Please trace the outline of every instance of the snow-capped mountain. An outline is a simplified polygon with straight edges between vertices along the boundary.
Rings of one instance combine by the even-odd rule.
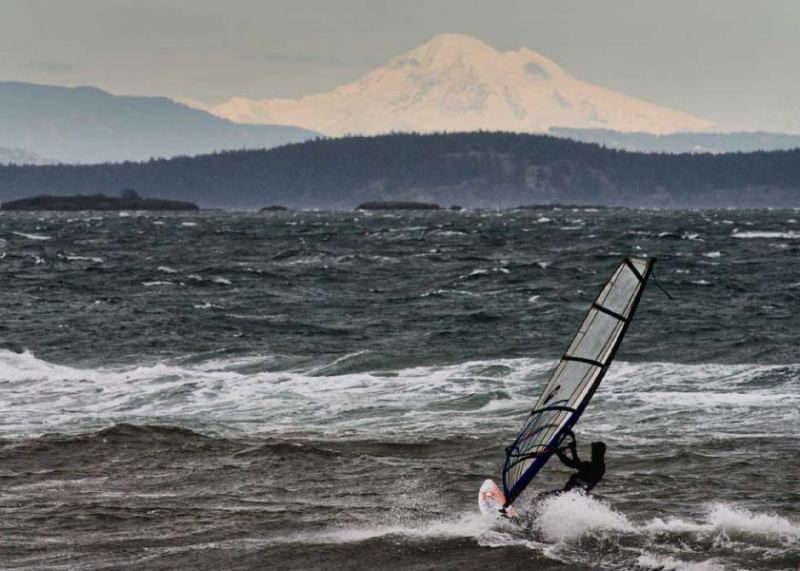
[[[546,132],[550,127],[601,128],[627,132],[667,133],[710,129],[712,123],[682,112],[666,108],[587,83],[572,76],[554,62],[526,48],[502,53],[477,39],[460,34],[439,34],[427,43],[400,56],[351,83],[339,87],[330,92],[296,99],[269,99],[257,101],[236,97],[208,109],[219,116],[241,123],[272,123],[294,125],[332,135],[351,133],[373,134],[394,131],[444,131],[501,130],[520,132]]]

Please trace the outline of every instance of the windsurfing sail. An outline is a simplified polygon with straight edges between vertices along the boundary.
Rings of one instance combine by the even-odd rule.
[[[654,259],[628,257],[622,262],[601,290],[564,355],[559,362],[516,439],[506,450],[506,459],[503,470],[503,486],[507,507],[514,501],[548,460],[568,430],[577,422],[606,373],[631,321],[652,269]]]

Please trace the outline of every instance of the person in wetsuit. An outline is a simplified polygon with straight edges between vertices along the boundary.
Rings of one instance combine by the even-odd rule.
[[[577,489],[586,492],[592,490],[602,478],[605,472],[605,458],[606,446],[604,442],[592,442],[591,447],[591,461],[581,461],[577,453],[577,447],[575,437],[571,430],[566,433],[571,437],[571,441],[566,447],[571,454],[571,458],[561,447],[553,450],[564,465],[578,471],[573,473],[561,491],[566,492]]]

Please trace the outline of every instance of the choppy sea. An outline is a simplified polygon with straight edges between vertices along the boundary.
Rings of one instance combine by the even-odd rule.
[[[797,569],[800,564],[800,211],[665,211],[566,209],[371,213],[329,212],[146,214],[0,214],[0,569],[420,569],[638,569],[642,570]],[[519,524],[485,521],[477,511],[477,492],[484,478],[499,479],[504,454],[597,291],[624,255],[656,256],[655,276],[672,300],[651,281],[615,362],[576,429],[580,451],[599,438],[608,443],[607,475],[591,497],[567,494],[533,507],[535,493],[562,486],[570,473],[552,461],[517,502],[527,517]]]

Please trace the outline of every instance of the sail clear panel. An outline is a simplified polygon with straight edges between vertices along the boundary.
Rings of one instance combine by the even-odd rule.
[[[632,317],[651,271],[653,260],[641,258],[628,258],[617,268],[592,305],[563,357],[559,362],[514,443],[508,448],[503,473],[504,490],[508,505],[517,497],[546,462],[566,431],[577,421],[606,372],[620,344]]]

